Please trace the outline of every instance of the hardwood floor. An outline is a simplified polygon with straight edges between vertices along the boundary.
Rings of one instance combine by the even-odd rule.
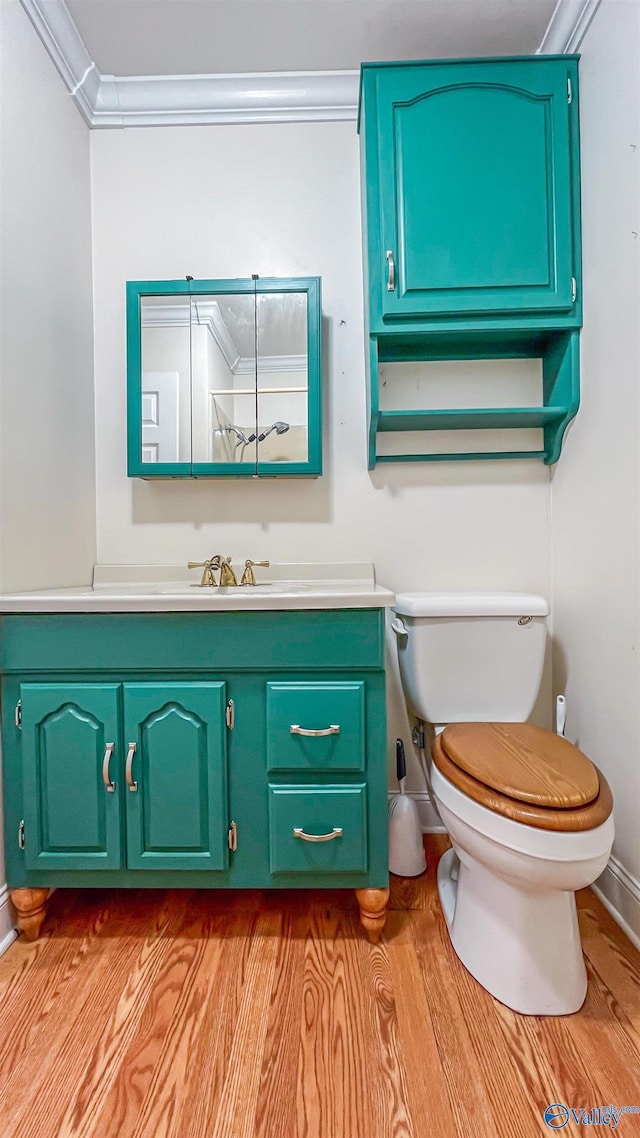
[[[350,1138],[528,1138],[551,1133],[541,1117],[549,1102],[576,1107],[640,1105],[640,957],[590,891],[580,894],[580,919],[590,983],[586,1006],[575,1016],[551,1019],[518,1016],[494,1001],[464,970],[450,947],[437,899],[434,870],[446,839],[427,838],[428,872],[419,880],[392,879],[391,909],[382,943],[370,946],[361,928],[352,892],[241,893],[183,891],[57,892],[39,943],[16,942],[0,960],[0,1138]],[[640,1135],[640,1114],[622,1116],[617,1128],[568,1125],[565,1133]]]

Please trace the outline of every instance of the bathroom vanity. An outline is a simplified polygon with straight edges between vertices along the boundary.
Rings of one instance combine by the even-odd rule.
[[[50,887],[273,888],[344,887],[357,889],[363,923],[372,941],[381,935],[388,893],[384,637],[384,610],[394,595],[374,583],[372,566],[279,567],[270,569],[271,583],[249,588],[205,589],[154,566],[156,580],[135,580],[137,567],[97,571],[94,587],[0,597],[0,649],[7,877],[20,928],[31,938],[38,936]]]

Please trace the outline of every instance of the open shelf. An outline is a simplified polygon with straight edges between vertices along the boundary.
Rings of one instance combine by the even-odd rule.
[[[552,407],[496,408],[388,411],[378,413],[378,432],[433,430],[443,430],[505,428],[539,428],[564,417],[569,409],[565,406]]]
[[[566,429],[579,408],[579,331],[524,330],[469,332],[380,334],[370,336],[370,404],[369,469],[379,463],[534,458],[549,464],[557,461]],[[378,368],[383,363],[490,360],[540,359],[542,363],[542,404],[537,406],[386,409],[381,411]],[[378,454],[376,442],[378,433],[465,430],[526,430],[533,428],[543,429],[543,449],[472,450],[448,453],[431,453],[427,445],[422,453]],[[386,387],[386,399],[392,401],[393,385],[391,381]]]

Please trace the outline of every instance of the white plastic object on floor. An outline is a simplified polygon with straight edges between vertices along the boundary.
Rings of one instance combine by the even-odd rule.
[[[396,746],[397,775],[401,794],[393,796],[389,804],[389,868],[392,873],[402,876],[417,876],[424,872],[427,866],[417,803],[405,795],[405,781],[406,771],[403,742],[398,738]]]

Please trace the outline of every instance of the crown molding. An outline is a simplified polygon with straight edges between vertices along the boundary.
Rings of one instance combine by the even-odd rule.
[[[121,76],[103,75],[91,59],[80,34],[63,0],[19,0],[89,127],[93,128],[119,128],[136,126],[339,121],[355,121],[357,116],[359,71],[285,72],[208,75]],[[601,0],[558,0],[537,54],[563,54],[577,51]]]
[[[235,375],[254,375],[256,368],[256,359],[241,356],[216,301],[208,301],[196,300],[198,325],[206,327],[217,345],[230,371]],[[190,308],[183,304],[163,305],[146,303],[141,311],[141,328],[191,328]],[[307,364],[307,355],[274,355],[260,357],[259,366],[260,373],[282,373],[306,370]]]
[[[91,126],[101,80],[100,73],[91,59],[75,24],[63,0],[20,0],[22,6],[34,27],[44,46],[85,120]]]
[[[599,5],[601,0],[557,0],[555,8],[536,54],[568,54],[577,52]]]
[[[101,76],[91,126],[97,127],[334,121],[355,121],[357,115],[359,72],[299,72],[223,75],[153,76],[127,77]]]
[[[63,0],[19,0],[83,116],[91,128],[119,128],[131,126],[334,121],[355,121],[357,115],[359,76],[357,71],[284,72],[217,75],[120,76],[102,75],[93,61]]]

